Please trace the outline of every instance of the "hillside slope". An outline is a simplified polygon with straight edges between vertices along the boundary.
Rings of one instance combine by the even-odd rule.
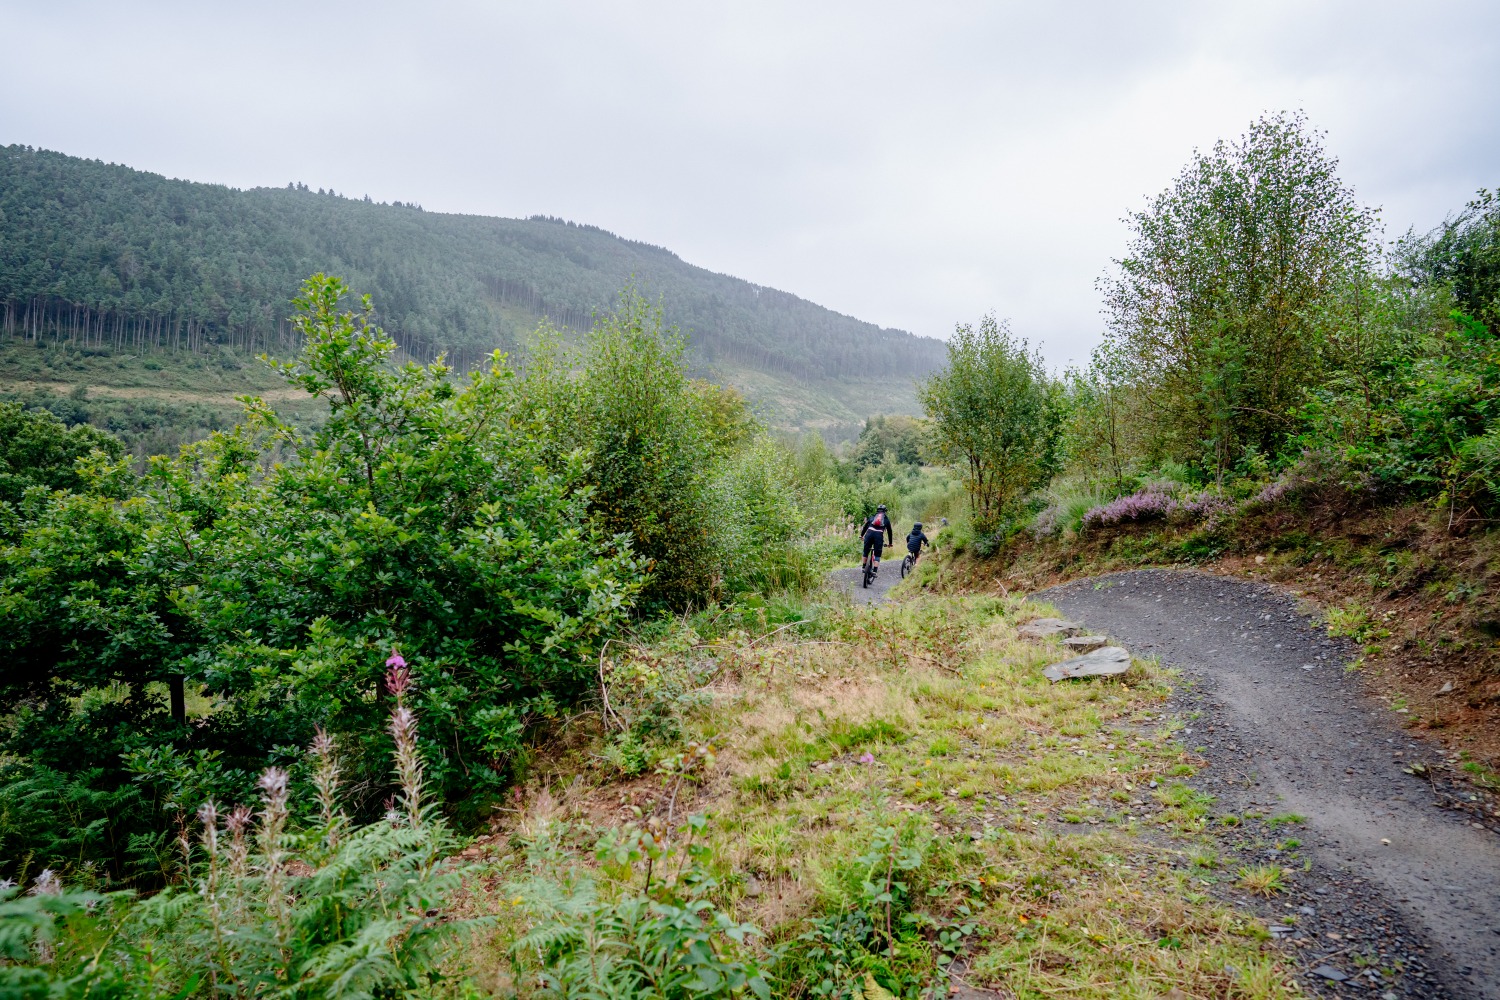
[[[629,283],[663,304],[667,320],[688,336],[696,364],[717,373],[740,372],[752,395],[773,400],[790,383],[817,400],[844,379],[874,379],[901,408],[911,408],[910,379],[942,364],[942,342],[865,323],[779,291],[691,266],[666,249],[620,238],[597,228],[540,217],[524,220],[430,213],[416,206],[379,204],[296,187],[246,190],[163,178],[159,175],[21,146],[0,147],[0,326],[11,337],[120,351],[208,352],[225,346],[245,352],[289,350],[288,302],[303,278],[317,270],[339,274],[372,296],[382,323],[411,355],[426,359],[445,349],[461,368],[495,347],[516,350],[543,316],[564,327],[583,328]],[[863,415],[866,385],[852,394],[835,392],[821,416],[832,422]],[[817,424],[821,413],[803,413],[792,423]]]

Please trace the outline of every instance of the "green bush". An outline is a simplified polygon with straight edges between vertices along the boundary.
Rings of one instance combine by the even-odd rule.
[[[19,786],[0,797],[46,810],[22,822],[0,817],[0,855],[7,867],[76,864],[89,858],[46,831],[96,823],[114,849],[104,860],[115,878],[131,871],[131,835],[149,836],[163,824],[153,810],[179,808],[177,784],[219,782],[221,795],[236,795],[274,748],[305,744],[319,724],[346,741],[346,766],[370,811],[382,796],[379,678],[392,648],[405,652],[422,681],[420,699],[428,720],[423,747],[435,785],[451,809],[477,811],[503,785],[527,724],[588,690],[599,644],[632,607],[642,570],[625,539],[604,537],[590,520],[583,464],[576,456],[551,466],[517,396],[517,380],[498,355],[487,369],[459,381],[442,364],[392,366],[393,343],[363,314],[340,311],[343,283],[319,276],[307,283],[297,323],[306,345],[298,362],[278,366],[289,383],[329,402],[328,422],[309,438],[252,402],[243,425],[155,461],[139,481],[122,465],[96,465],[87,492],[26,495],[18,537],[0,551],[0,604],[7,612],[0,694],[6,704],[0,778],[5,784],[44,773],[67,777],[47,794]],[[128,785],[145,793],[123,815],[100,806],[79,816],[66,812],[69,802],[103,802]],[[167,761],[180,763],[188,778],[167,780]],[[140,781],[121,757],[141,761]],[[189,695],[203,708],[187,717]]]
[[[0,402],[0,502],[12,508],[20,503],[28,489],[75,490],[85,487],[86,478],[78,463],[96,452],[104,459],[118,459],[123,452],[120,442],[110,435],[86,424],[68,426],[49,411],[42,409],[25,409],[20,403]]]
[[[733,430],[737,421],[720,412],[719,400],[703,392],[688,378],[683,360],[684,342],[674,331],[664,329],[661,311],[627,288],[616,310],[596,320],[580,354],[567,350],[555,336],[544,337],[529,361],[522,401],[556,468],[565,469],[575,461],[593,521],[608,535],[629,539],[632,550],[646,561],[650,577],[642,596],[645,605],[678,610],[711,600],[725,557],[712,482],[718,452],[733,448],[714,428]]]

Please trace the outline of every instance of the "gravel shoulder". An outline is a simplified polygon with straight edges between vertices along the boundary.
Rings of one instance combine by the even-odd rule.
[[[1268,904],[1292,917],[1305,982],[1329,996],[1500,997],[1500,826],[1467,791],[1443,782],[1440,749],[1414,740],[1401,726],[1402,715],[1363,695],[1358,675],[1345,669],[1354,652],[1326,637],[1287,594],[1271,587],[1191,571],[1139,570],[1073,582],[1032,595],[1087,627],[1184,673],[1174,708],[1182,722],[1181,739],[1210,763],[1194,783],[1217,797],[1219,811],[1266,816],[1301,815],[1312,869],[1297,874],[1290,892]],[[1241,846],[1274,859],[1283,851],[1241,837]],[[1349,977],[1343,981],[1316,974],[1319,968]]]

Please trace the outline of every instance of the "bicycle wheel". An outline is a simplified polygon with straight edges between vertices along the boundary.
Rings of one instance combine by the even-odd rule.
[[[863,580],[862,585],[865,589],[869,587],[874,574],[873,571],[873,565],[870,560],[866,560],[863,566]]]
[[[903,560],[901,566],[901,576],[904,580],[913,567],[913,558],[909,553]]]

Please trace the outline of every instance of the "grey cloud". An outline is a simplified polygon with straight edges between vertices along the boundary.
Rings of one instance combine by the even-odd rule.
[[[1194,149],[1236,134],[1261,111],[1304,107],[1364,199],[1384,206],[1389,230],[1431,226],[1483,184],[1496,186],[1500,9],[1488,4],[1050,4],[742,3],[132,4],[0,2],[12,45],[0,68],[0,141],[29,143],[190,178],[245,186],[292,181],[462,213],[562,215],[670,247],[692,262],[797,293],[869,320],[937,336],[989,309],[1008,316],[1056,362],[1083,358],[1100,332],[1093,282],[1124,245],[1123,215],[1168,182]]]

